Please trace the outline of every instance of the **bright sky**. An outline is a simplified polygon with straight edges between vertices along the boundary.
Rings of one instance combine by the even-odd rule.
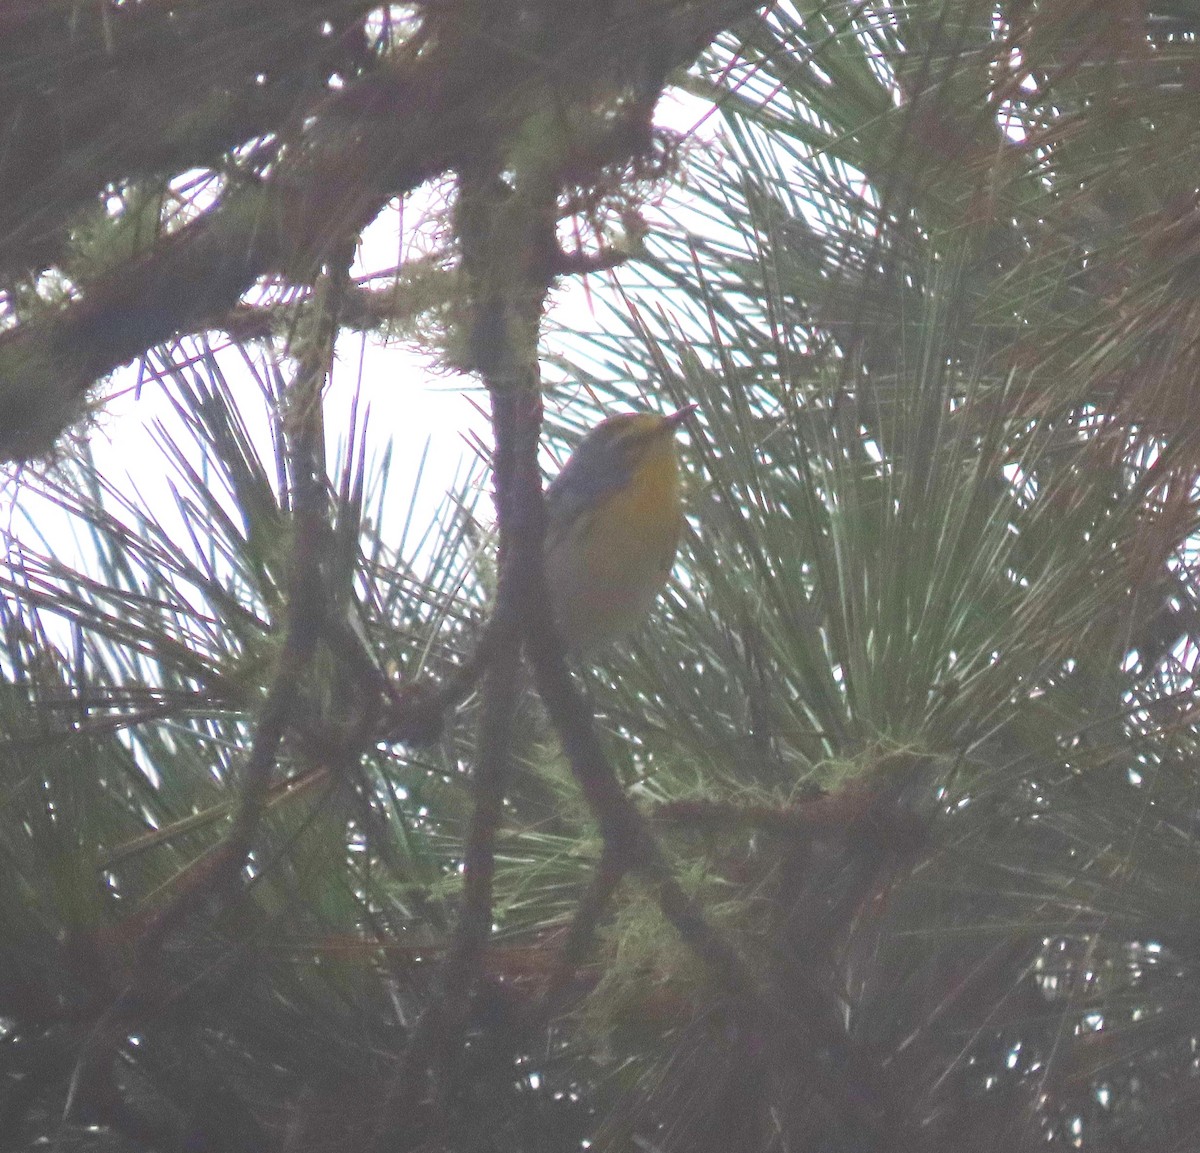
[[[332,473],[339,468],[355,390],[359,391],[359,412],[369,412],[369,452],[381,453],[390,441],[393,453],[390,493],[391,515],[404,517],[420,472],[419,508],[431,514],[462,473],[474,454],[470,438],[490,444],[485,397],[475,377],[434,371],[428,358],[398,343],[346,333],[340,341],[333,378],[327,394],[327,449]],[[144,376],[141,388],[136,364],[117,371],[106,387],[110,396],[88,441],[102,475],[124,492],[139,494],[136,500],[168,528],[174,516],[171,493],[161,481],[167,468],[155,438],[179,425],[163,387]],[[409,198],[404,221],[395,205],[388,208],[364,235],[354,275],[392,267],[412,250],[414,217],[420,213]],[[564,278],[551,297],[555,320],[583,331],[595,325],[594,304],[611,290],[606,276],[592,276],[586,288],[580,278]],[[21,537],[29,538],[29,530],[20,527],[24,517],[33,522],[64,560],[77,549],[66,526],[55,524],[63,515],[23,487],[7,521]],[[692,97],[672,96],[663,102],[659,120],[681,131],[697,131],[710,145],[716,136],[716,119],[703,120],[708,107]],[[229,380],[246,395],[245,418],[252,431],[268,436],[267,415],[257,388],[234,349],[220,359]],[[678,204],[671,205],[668,227],[678,227]],[[491,508],[485,500],[479,508],[484,516]],[[189,433],[174,439],[184,444]]]

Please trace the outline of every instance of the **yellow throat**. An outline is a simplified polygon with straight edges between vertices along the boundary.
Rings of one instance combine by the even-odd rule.
[[[545,561],[547,583],[558,628],[569,651],[584,652],[628,633],[647,616],[673,565],[683,521],[675,431],[694,405],[667,416],[632,412],[608,418],[586,436],[547,491],[548,516]]]

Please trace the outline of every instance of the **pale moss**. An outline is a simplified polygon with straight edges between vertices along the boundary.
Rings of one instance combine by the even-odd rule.
[[[602,932],[603,976],[583,1006],[580,1015],[585,1028],[600,1038],[631,1028],[671,1028],[687,1018],[689,1007],[700,1006],[711,991],[709,967],[665,919],[652,892],[631,878],[615,917]],[[675,877],[684,889],[704,910],[707,923],[736,943],[761,930],[762,903],[755,901],[744,886],[736,886],[722,879],[703,854],[685,863],[676,861]]]

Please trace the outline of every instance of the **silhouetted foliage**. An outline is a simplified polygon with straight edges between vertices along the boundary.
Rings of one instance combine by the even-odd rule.
[[[0,3],[0,448],[14,464],[0,615],[0,1147],[165,1150],[791,1150],[1196,1149],[1197,1107],[1197,493],[1197,21],[1187,6],[1109,1],[760,4],[693,0],[432,0],[382,9],[348,3]],[[550,442],[568,448],[604,411],[645,401],[700,406],[687,456],[689,530],[674,582],[639,638],[571,670],[544,616],[538,454],[544,393]],[[389,455],[370,452],[359,415],[336,449],[328,394],[339,333],[411,341],[490,393],[497,547],[477,505],[480,469],[452,494],[410,493],[399,530]],[[100,470],[67,425],[128,359],[171,404],[146,498]],[[361,230],[396,204],[426,220],[394,269],[350,275]],[[573,276],[588,274],[594,324],[569,326],[546,303]],[[667,88],[698,102],[691,132],[654,120]]]

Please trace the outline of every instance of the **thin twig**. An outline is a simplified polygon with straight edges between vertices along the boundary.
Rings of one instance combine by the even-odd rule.
[[[203,867],[197,868],[165,907],[142,923],[135,949],[131,974],[125,986],[95,1024],[80,1051],[64,1107],[58,1143],[65,1137],[65,1125],[81,1098],[88,1099],[96,1089],[102,1094],[116,1050],[135,1023],[150,1014],[170,993],[164,986],[159,964],[166,941],[201,910],[222,906],[233,897],[270,795],[271,780],[280,745],[321,634],[325,602],[320,559],[327,532],[327,500],[320,402],[322,384],[329,367],[336,322],[331,310],[325,330],[303,348],[293,386],[289,468],[292,482],[290,497],[294,526],[284,642],[243,773],[237,809],[229,832]]]

